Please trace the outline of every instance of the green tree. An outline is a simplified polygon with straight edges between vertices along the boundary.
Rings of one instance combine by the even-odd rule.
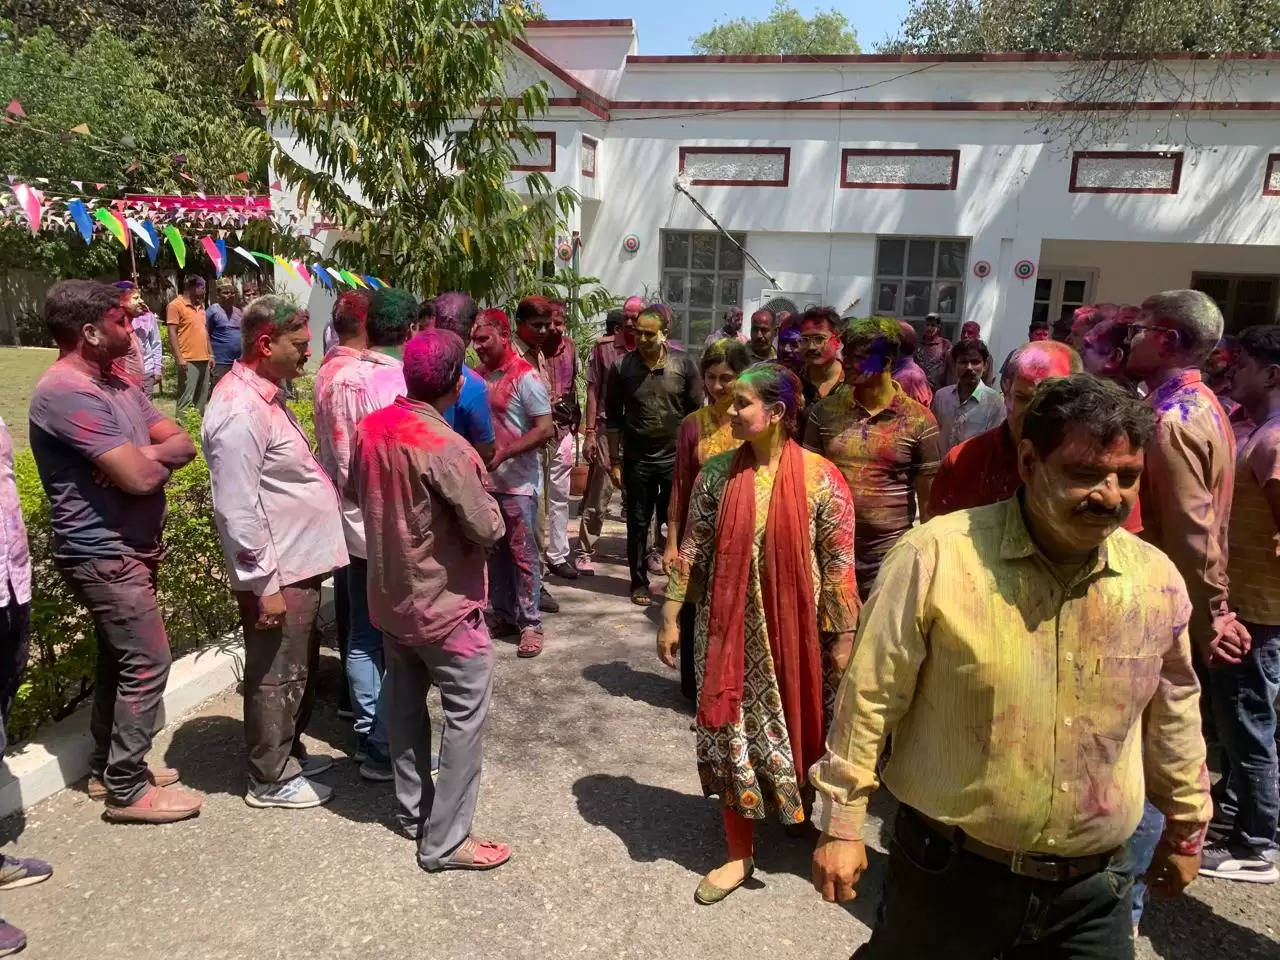
[[[1036,124],[1046,138],[1072,146],[1120,140],[1128,133],[1137,104],[1148,101],[1167,102],[1174,106],[1190,102],[1234,99],[1234,84],[1243,75],[1266,67],[1252,61],[1208,57],[1189,67],[1187,62],[1158,56],[1171,51],[1207,53],[1275,50],[1280,44],[1280,0],[1260,0],[1247,4],[1229,0],[1096,0],[1090,3],[1064,3],[1059,0],[913,0],[898,35],[881,45],[883,52],[941,54],[1005,52],[1070,52],[1077,58],[1060,69],[1057,99],[1077,105],[1074,111],[1046,113]],[[1159,137],[1167,141],[1190,138],[1187,120],[1174,110],[1165,113]]]
[[[692,38],[691,45],[695,53],[714,55],[814,55],[855,54],[861,52],[856,34],[845,15],[835,10],[816,11],[811,18],[806,18],[785,0],[777,0],[767,19],[740,18],[716,24],[709,30]]]
[[[540,287],[541,263],[551,259],[555,236],[578,200],[573,190],[553,188],[543,173],[527,173],[523,193],[518,192],[511,169],[519,152],[539,149],[530,121],[544,114],[548,104],[545,82],[517,90],[506,90],[506,61],[511,41],[524,34],[525,6],[461,0],[300,0],[294,20],[260,25],[258,51],[251,59],[252,74],[263,91],[269,123],[284,139],[261,135],[261,147],[281,180],[296,189],[300,204],[340,229],[334,256],[367,272],[390,277],[420,293],[462,288],[480,300],[499,302]]]

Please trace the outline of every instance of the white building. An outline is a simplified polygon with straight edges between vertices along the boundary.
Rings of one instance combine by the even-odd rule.
[[[630,19],[532,23],[509,68],[513,92],[540,78],[550,84],[551,111],[535,124],[545,148],[527,164],[583,196],[572,228],[582,234],[581,273],[598,277],[616,295],[639,293],[668,301],[681,317],[674,336],[698,344],[727,306],[832,304],[845,315],[890,314],[916,320],[935,309],[953,326],[975,319],[997,357],[1024,340],[1027,324],[1091,301],[1133,302],[1159,290],[1195,285],[1221,302],[1229,330],[1276,318],[1280,278],[1280,69],[1280,53],[1233,62],[1232,100],[1138,104],[1127,140],[1076,152],[1045,138],[1044,117],[1078,108],[1056,99],[1071,59],[1055,55],[771,57],[638,56]],[[690,191],[763,267],[763,276],[672,185],[683,169]],[[1174,56],[1166,65],[1201,76],[1215,64]],[[312,315],[327,316],[329,309],[317,287]]]

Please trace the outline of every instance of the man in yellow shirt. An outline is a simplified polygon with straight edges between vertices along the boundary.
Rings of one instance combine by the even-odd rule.
[[[1133,877],[1124,846],[1142,815],[1144,793],[1168,821],[1148,877],[1154,891],[1172,895],[1195,877],[1211,808],[1187,625],[1191,608],[1182,578],[1165,555],[1120,528],[1134,500],[1155,418],[1148,407],[1108,381],[1079,373],[1042,384],[1024,420],[1018,452],[1024,488],[1010,500],[942,516],[905,534],[885,557],[878,583],[862,613],[855,648],[838,697],[826,755],[809,773],[817,792],[813,820],[823,834],[814,855],[814,882],[826,900],[848,900],[867,863],[862,833],[868,799],[879,784],[876,763],[887,735],[894,737],[883,780],[900,802],[883,898],[870,941],[854,954],[862,960],[921,958],[1064,957],[1132,960],[1130,909]]]
[[[212,355],[206,323],[205,301],[206,283],[199,275],[187,275],[183,285],[183,293],[169,301],[166,311],[166,324],[170,345],[177,367],[180,393],[177,401],[176,418],[180,421],[185,410],[193,405],[203,415],[211,391],[211,367]]]

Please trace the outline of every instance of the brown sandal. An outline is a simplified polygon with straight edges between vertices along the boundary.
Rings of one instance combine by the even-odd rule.
[[[631,592],[630,599],[633,604],[646,607],[652,605],[652,597],[648,588],[636,588]]]
[[[507,863],[511,854],[509,845],[481,839],[471,834],[455,851],[449,860],[432,872],[451,870],[462,870],[481,871],[493,869]]]

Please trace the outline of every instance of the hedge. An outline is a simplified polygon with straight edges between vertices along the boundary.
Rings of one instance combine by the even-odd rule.
[[[49,508],[31,453],[25,449],[16,455],[15,472],[30,544],[33,594],[31,614],[30,659],[7,726],[10,743],[29,737],[41,724],[67,716],[92,693],[97,651],[92,622],[64,582],[53,561]],[[184,425],[196,441],[197,458],[173,475],[166,486],[168,513],[164,534],[166,554],[159,568],[158,598],[174,658],[197,648],[219,645],[239,622],[214,524],[208,468],[199,447],[199,418],[193,411]],[[297,381],[298,396],[291,406],[312,437],[311,383],[309,378]]]

